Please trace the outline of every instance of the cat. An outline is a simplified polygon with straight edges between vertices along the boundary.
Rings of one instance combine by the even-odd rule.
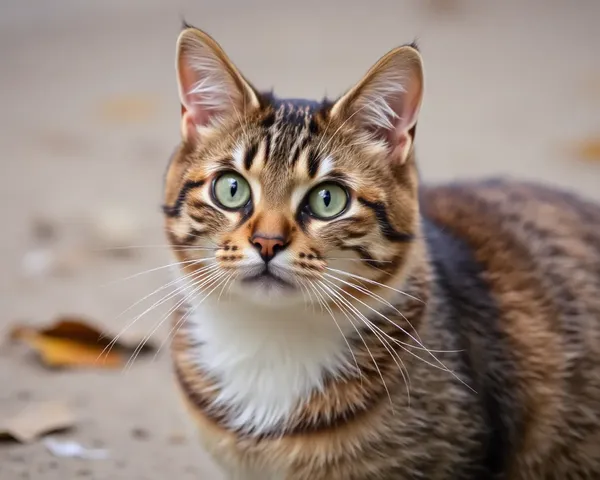
[[[523,480],[600,478],[600,208],[579,196],[532,183],[503,179],[456,182],[445,185],[420,185],[413,144],[424,91],[423,61],[416,44],[402,46],[384,55],[357,84],[335,101],[284,100],[258,91],[240,72],[212,36],[186,25],[178,38],[176,66],[181,106],[181,142],[170,160],[165,180],[165,229],[177,261],[179,299],[173,325],[172,357],[177,384],[204,446],[231,480],[451,480],[492,479]]]

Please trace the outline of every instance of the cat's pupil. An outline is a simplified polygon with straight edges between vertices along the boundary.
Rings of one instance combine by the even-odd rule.
[[[233,179],[230,179],[230,194],[232,198],[235,196],[236,192],[237,192],[238,186],[237,180]]]
[[[322,190],[320,193],[321,198],[322,198],[325,205],[327,207],[330,205],[331,201],[331,195],[329,191],[327,190]]]

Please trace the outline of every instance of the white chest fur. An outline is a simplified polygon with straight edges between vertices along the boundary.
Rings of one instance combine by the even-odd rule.
[[[261,433],[283,425],[290,414],[301,402],[309,398],[311,392],[321,387],[326,374],[336,374],[354,365],[345,339],[340,330],[346,333],[354,329],[344,317],[337,319],[337,325],[328,312],[299,305],[278,309],[257,305],[244,300],[228,301],[209,299],[194,308],[187,321],[186,330],[200,346],[190,354],[199,366],[216,380],[220,391],[216,402],[220,408],[225,407],[229,412],[229,426]]]

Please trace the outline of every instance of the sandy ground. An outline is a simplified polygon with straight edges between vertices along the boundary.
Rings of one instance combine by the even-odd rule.
[[[501,173],[547,181],[600,198],[600,165],[578,160],[568,149],[587,137],[600,134],[600,28],[600,2],[593,0],[485,1],[481,0],[284,2],[117,0],[82,2],[71,0],[4,0],[0,5],[0,206],[2,217],[0,243],[0,336],[13,321],[47,322],[61,313],[83,314],[114,330],[120,330],[133,313],[117,318],[121,311],[167,281],[165,270],[114,283],[124,277],[169,263],[169,255],[163,247],[136,248],[133,256],[118,257],[105,252],[74,260],[71,270],[61,274],[25,275],[24,258],[39,250],[33,231],[36,219],[43,218],[56,225],[58,245],[72,245],[84,223],[98,223],[99,216],[115,210],[125,217],[133,244],[144,246],[165,244],[160,227],[161,179],[168,155],[178,139],[178,105],[174,80],[173,53],[181,15],[216,36],[247,76],[263,89],[274,86],[281,95],[319,97],[326,93],[336,95],[356,81],[365,69],[392,46],[419,38],[426,64],[427,92],[417,140],[423,176],[430,181]],[[55,458],[40,444],[0,443],[0,479],[198,479],[219,480],[219,476],[198,447],[176,395],[166,352],[138,360],[129,371],[47,371],[24,349],[0,343],[0,418],[34,401],[65,400],[79,417],[77,428],[62,437],[109,449],[110,459],[91,461]],[[148,333],[165,313],[164,309],[147,314],[138,323],[138,329]],[[155,336],[160,343],[169,331],[162,326]]]

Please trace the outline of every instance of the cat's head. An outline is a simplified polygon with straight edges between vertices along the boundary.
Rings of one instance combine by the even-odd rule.
[[[192,289],[217,295],[223,291],[267,304],[302,302],[305,295],[325,299],[344,288],[361,297],[361,288],[372,287],[401,275],[418,227],[417,175],[412,152],[415,128],[423,93],[423,74],[421,56],[413,45],[396,48],[380,59],[355,86],[335,102],[322,101],[280,100],[257,91],[232,63],[214,39],[198,29],[187,28],[180,34],[177,45],[177,77],[182,108],[181,131],[183,141],[170,163],[166,177],[165,212],[167,234]]]

